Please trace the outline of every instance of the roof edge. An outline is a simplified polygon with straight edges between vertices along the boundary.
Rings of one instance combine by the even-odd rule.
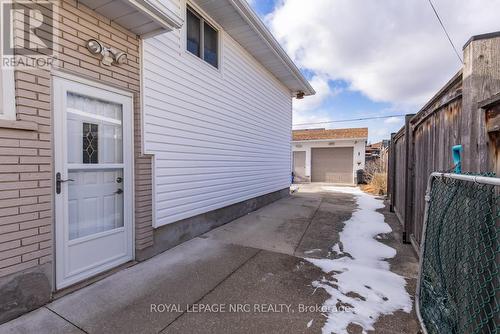
[[[313,95],[316,93],[314,89],[298,68],[271,33],[247,2],[246,0],[229,0],[233,6],[247,22],[264,40],[275,54],[281,59],[284,64],[301,84],[303,87],[303,93],[307,96]]]
[[[148,0],[127,0],[126,2],[130,5],[141,11],[150,17],[154,21],[161,25],[164,29],[170,30],[179,29],[183,23],[183,19],[163,4],[154,1]]]

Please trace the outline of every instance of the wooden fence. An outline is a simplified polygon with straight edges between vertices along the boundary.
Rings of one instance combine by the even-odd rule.
[[[449,171],[453,169],[452,146],[463,145],[462,164],[463,172],[482,173],[499,171],[500,105],[500,32],[474,37],[464,47],[464,66],[416,115],[407,115],[404,127],[398,132],[391,135],[389,154],[388,191],[392,209],[396,214],[404,227],[403,242],[411,242],[418,251],[421,242],[427,180],[430,174],[435,171]]]

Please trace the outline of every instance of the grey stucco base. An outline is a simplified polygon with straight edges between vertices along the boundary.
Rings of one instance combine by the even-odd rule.
[[[281,190],[254,198],[212,211],[189,218],[167,225],[161,227],[154,230],[154,245],[145,249],[136,251],[136,261],[143,261],[191,239],[245,215],[275,201],[290,195],[289,187]]]
[[[45,264],[16,273],[0,278],[0,324],[13,319],[25,313],[33,310],[44,305],[50,301],[52,296],[51,289],[51,274],[52,268],[50,263]]]

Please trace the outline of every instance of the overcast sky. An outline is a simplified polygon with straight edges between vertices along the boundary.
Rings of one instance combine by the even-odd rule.
[[[315,88],[317,95],[294,103],[294,124],[298,124],[331,120],[340,120],[381,115],[394,115],[415,112],[459,70],[461,65],[442,30],[427,0],[248,0]],[[433,0],[436,7],[461,55],[463,44],[473,35],[500,30],[500,0]],[[370,141],[377,141],[388,137],[402,126],[403,118],[390,118],[381,120],[301,126],[306,128],[321,127],[341,128],[369,126]]]

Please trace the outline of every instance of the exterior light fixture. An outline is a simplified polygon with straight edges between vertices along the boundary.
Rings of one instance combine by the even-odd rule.
[[[95,39],[91,39],[87,41],[86,46],[90,53],[94,55],[101,55],[101,62],[103,65],[110,66],[113,64],[121,65],[127,62],[127,55],[125,52],[113,49],[114,48],[104,46],[101,42]]]
[[[95,54],[93,55],[99,54],[103,51],[103,47],[101,43],[98,41],[94,39],[92,39],[87,41],[87,48],[91,54]]]
[[[119,51],[114,53],[114,59],[115,63],[119,65],[123,64],[127,62],[127,54],[125,52]]]
[[[299,99],[299,100],[304,98],[305,94],[304,92],[297,92],[296,94],[296,98]]]

